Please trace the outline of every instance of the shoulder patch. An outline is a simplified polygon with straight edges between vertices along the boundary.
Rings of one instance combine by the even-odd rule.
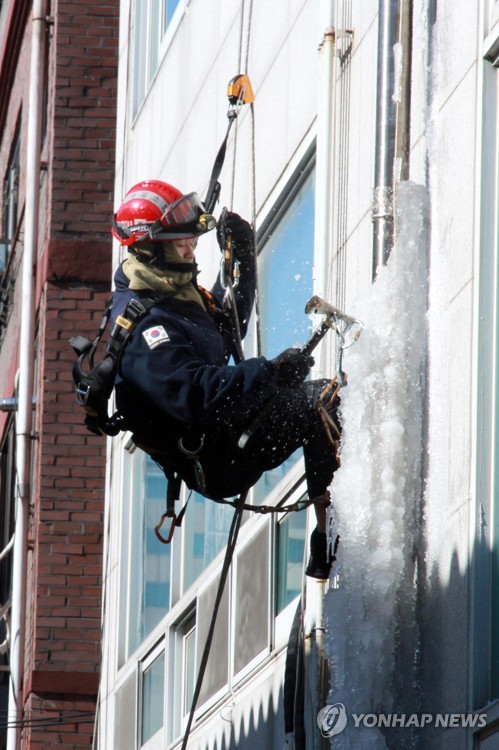
[[[163,342],[170,340],[168,334],[163,326],[158,325],[143,331],[142,335],[150,349],[153,349],[157,346]]]

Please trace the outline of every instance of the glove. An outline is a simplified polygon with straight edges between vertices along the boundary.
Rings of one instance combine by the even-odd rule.
[[[300,349],[292,348],[288,348],[274,359],[270,360],[276,369],[277,377],[277,385],[290,388],[296,388],[304,381],[314,363],[313,357],[303,354]]]
[[[230,212],[224,209],[217,224],[217,240],[222,252],[224,251],[226,242],[227,235],[231,233],[232,239],[234,256],[237,260],[241,260],[251,257],[255,251],[254,233],[250,224],[236,213]]]

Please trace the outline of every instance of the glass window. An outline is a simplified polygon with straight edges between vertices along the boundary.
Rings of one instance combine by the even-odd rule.
[[[183,591],[184,593],[226,544],[234,510],[229,506],[223,505],[207,499],[197,493],[193,493],[183,521],[184,534],[183,563]]]
[[[276,589],[276,615],[281,612],[301,593],[303,577],[303,567],[306,539],[306,512],[291,512],[277,525],[277,540],[276,571],[277,580]]]
[[[163,651],[151,664],[144,668],[142,675],[142,699],[141,744],[143,745],[149,740],[163,727],[164,721],[164,695],[165,673],[165,660]]]
[[[133,96],[133,116],[137,113],[157,71],[161,58],[161,47],[167,30],[173,28],[172,21],[177,7],[182,4],[182,0],[136,0],[135,11],[134,39]]]
[[[194,693],[196,678],[197,678],[196,667],[196,638],[195,621],[194,619],[187,624],[183,642],[183,707],[182,711],[184,716],[188,714],[190,710]]]
[[[121,591],[122,597],[120,647],[122,665],[128,657],[152,631],[170,609],[170,567],[171,545],[161,544],[156,537],[154,529],[165,510],[166,480],[161,469],[142,451],[136,450],[129,458],[127,475],[129,483],[124,499],[122,526],[124,555],[121,567]]]
[[[229,656],[229,587],[226,584],[219,608],[216,627],[214,633],[202,688],[199,698],[199,705],[213,696],[227,684],[229,674],[228,670]],[[198,596],[198,603],[196,627],[197,640],[196,649],[196,674],[198,674],[203,652],[205,646],[212,617],[220,580],[219,576]]]
[[[499,427],[499,381],[497,365],[499,358],[499,339],[497,322],[498,296],[497,255],[497,210],[499,203],[498,174],[499,154],[498,142],[499,124],[499,37],[487,38],[486,62],[483,67],[484,85],[483,101],[487,103],[487,117],[483,120],[482,143],[482,191],[480,257],[480,288],[478,296],[479,312],[477,382],[477,457],[476,484],[477,500],[476,537],[473,552],[474,584],[474,627],[473,680],[474,704],[476,708],[499,698],[499,488],[499,466],[497,450]]]
[[[305,306],[312,294],[312,277],[314,257],[314,216],[315,194],[315,169],[312,169],[296,190],[294,197],[277,216],[278,222],[269,230],[259,257],[259,275],[261,331],[263,354],[272,358],[288,347],[305,343],[310,331],[310,321],[304,313]]]
[[[19,213],[19,186],[20,164],[20,135],[18,134],[14,141],[8,169],[4,179],[3,190],[2,223],[0,245],[0,328],[6,325],[11,306],[14,284],[9,272],[10,258],[18,229]]]
[[[10,241],[13,239],[17,229],[18,219],[19,189],[20,153],[20,136],[18,135],[15,140],[9,165],[4,182],[3,209],[3,239]]]
[[[285,197],[281,206],[277,207],[260,240],[262,247],[259,256],[259,288],[262,353],[270,359],[291,346],[304,344],[310,334],[311,324],[304,311],[307,302],[312,295],[313,281],[314,243],[315,169],[312,161],[301,173],[299,179],[285,189]],[[254,501],[260,504],[296,462],[301,453],[300,449],[278,468],[264,474],[254,489]]]
[[[234,664],[234,673],[238,672],[268,646],[269,626],[269,522],[243,549],[237,557],[236,590],[235,595]]]
[[[179,4],[179,0],[164,0],[163,29],[163,33],[165,32],[172,19],[172,17],[176,9]]]
[[[14,420],[11,419],[5,432],[5,436],[0,449],[0,550],[5,550],[14,535],[15,480],[15,439]],[[0,618],[0,643],[4,642],[8,636],[8,628],[7,623],[10,613],[9,606],[5,606],[9,602],[11,594],[12,572],[12,548],[0,562],[0,610],[3,614]],[[0,710],[6,710],[9,680],[8,653],[0,653]],[[0,728],[0,746],[3,747],[2,742],[4,738]]]
[[[115,710],[114,733],[114,746],[122,750],[136,750],[137,742],[137,670],[134,670],[126,679],[115,692]]]

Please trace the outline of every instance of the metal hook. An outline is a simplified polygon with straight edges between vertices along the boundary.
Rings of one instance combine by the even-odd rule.
[[[163,544],[167,544],[171,543],[174,533],[177,517],[175,513],[172,514],[166,511],[161,517],[159,522],[155,528],[155,533],[157,537]],[[160,532],[160,530],[166,518],[172,518],[172,521],[169,533],[167,538],[163,537]]]

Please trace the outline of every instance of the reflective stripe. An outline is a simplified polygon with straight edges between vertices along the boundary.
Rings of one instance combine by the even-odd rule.
[[[167,209],[169,205],[167,201],[161,197],[161,196],[154,192],[146,190],[142,190],[131,193],[126,196],[126,200],[123,204],[121,208],[122,208],[130,201],[138,199],[144,199],[149,201],[152,203],[160,210],[161,214],[164,214]]]

